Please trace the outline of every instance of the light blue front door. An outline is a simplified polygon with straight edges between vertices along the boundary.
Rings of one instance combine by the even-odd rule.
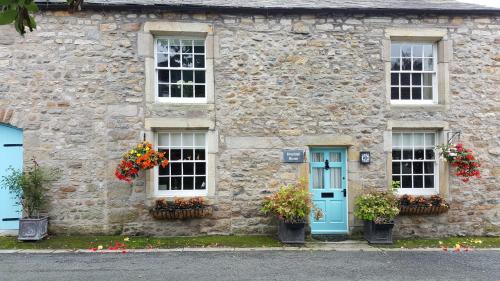
[[[312,234],[342,234],[348,232],[347,221],[347,182],[346,159],[346,148],[313,148],[310,152],[310,188],[315,206],[322,211],[323,217],[318,219],[313,212],[310,219],[311,223],[311,230]]]
[[[22,169],[23,163],[22,130],[4,125],[0,125],[0,180],[9,173],[7,170],[10,166],[15,169]],[[20,208],[12,197],[8,190],[1,186],[0,191],[0,230],[11,230],[18,229],[18,219],[21,215]]]

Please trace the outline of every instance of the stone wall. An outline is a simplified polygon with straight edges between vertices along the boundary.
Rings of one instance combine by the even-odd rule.
[[[499,111],[500,21],[498,17],[472,16],[372,16],[337,14],[293,15],[179,14],[173,13],[151,14],[89,11],[85,13],[45,12],[37,16],[38,31],[19,37],[11,26],[0,26],[0,110],[13,110],[9,123],[24,129],[25,162],[35,155],[44,164],[63,168],[63,175],[51,189],[48,209],[52,231],[58,233],[114,233],[168,235],[192,235],[210,233],[269,233],[274,231],[272,219],[261,216],[258,211],[262,198],[278,188],[280,184],[292,182],[307,173],[307,165],[281,164],[281,148],[305,148],[312,140],[335,141],[342,139],[349,145],[349,194],[351,210],[353,198],[368,188],[386,186],[386,155],[384,151],[384,135],[389,120],[447,121],[451,130],[461,130],[461,140],[474,149],[483,163],[481,179],[465,185],[452,175],[446,196],[453,206],[449,213],[436,217],[403,218],[398,220],[397,233],[403,236],[500,235],[500,159]],[[116,181],[112,173],[122,152],[142,139],[145,117],[168,117],[209,118],[215,120],[219,138],[216,177],[216,195],[210,198],[216,209],[213,218],[188,221],[155,221],[148,215],[144,177],[131,186]],[[137,34],[145,21],[171,21],[213,23],[219,56],[215,61],[215,105],[147,105],[144,96],[144,58],[137,54]],[[382,48],[385,27],[445,28],[454,48],[450,66],[450,103],[448,108],[430,111],[420,109],[394,110],[386,102],[385,75]],[[367,166],[358,166],[359,150],[372,151],[373,162]],[[360,224],[351,217],[350,226],[353,231]]]

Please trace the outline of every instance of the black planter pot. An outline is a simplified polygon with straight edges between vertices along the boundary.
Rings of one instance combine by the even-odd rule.
[[[301,244],[305,243],[305,222],[299,223],[286,223],[283,219],[279,219],[278,231],[278,235],[281,242],[289,244]]]
[[[47,235],[48,221],[48,217],[41,217],[39,218],[23,218],[19,220],[19,229],[18,240],[23,241],[35,241],[43,239]]]
[[[364,221],[364,238],[371,244],[393,244],[392,233],[393,228],[395,223],[377,224],[372,221]]]

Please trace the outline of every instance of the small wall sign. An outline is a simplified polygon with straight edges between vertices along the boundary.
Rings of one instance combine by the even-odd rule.
[[[370,152],[366,151],[361,151],[360,154],[360,163],[363,164],[369,164],[371,161],[371,157]]]
[[[302,150],[283,150],[283,162],[288,163],[303,163],[304,161],[304,151]]]

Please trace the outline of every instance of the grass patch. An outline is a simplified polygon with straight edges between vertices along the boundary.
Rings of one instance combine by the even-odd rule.
[[[153,249],[158,248],[162,249],[171,248],[194,247],[279,247],[283,245],[275,238],[268,236],[239,236],[207,235],[209,236],[187,237],[155,237],[131,236],[127,237],[123,236],[50,236],[42,241],[34,242],[19,242],[16,237],[0,237],[0,249],[89,249],[101,246],[105,249],[119,243],[124,244],[127,249]]]
[[[500,248],[500,237],[447,237],[449,238],[427,239],[397,239],[393,245],[389,245],[386,247],[403,248],[439,248],[443,247],[450,248],[454,248],[458,243],[461,247],[478,248]]]

